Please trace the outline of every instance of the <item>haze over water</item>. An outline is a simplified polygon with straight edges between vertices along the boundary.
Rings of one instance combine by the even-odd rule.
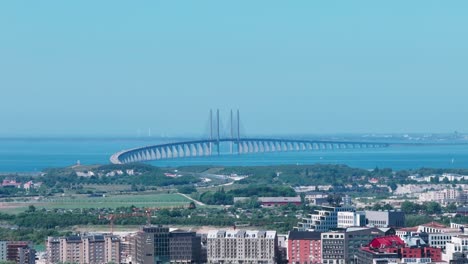
[[[157,161],[149,163],[158,166],[182,166],[191,165],[238,166],[261,165],[294,164],[311,164],[320,163],[345,164],[354,167],[368,169],[389,167],[395,169],[404,169],[425,167],[442,168],[468,168],[468,146],[464,145],[442,146],[395,146],[379,149],[357,149],[325,151],[272,153],[239,155],[222,155],[218,157],[189,158]],[[61,167],[74,165],[79,160],[83,165],[100,164],[109,164],[109,157],[115,152],[125,149],[160,143],[164,141],[153,139],[131,139],[125,138],[103,139],[0,139],[0,172],[38,172],[45,168],[52,167]]]

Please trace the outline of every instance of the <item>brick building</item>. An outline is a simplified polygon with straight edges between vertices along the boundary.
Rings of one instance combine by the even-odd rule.
[[[296,264],[311,264],[322,263],[321,253],[322,255],[321,246],[321,232],[295,231],[290,231],[288,238],[288,252],[287,254],[289,263]]]

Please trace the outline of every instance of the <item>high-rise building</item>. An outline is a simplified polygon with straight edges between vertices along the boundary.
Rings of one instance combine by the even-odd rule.
[[[206,263],[206,258],[204,259],[205,254],[203,254],[201,238],[194,232],[190,232],[181,230],[177,230],[170,232],[169,228],[161,226],[145,226],[134,236],[133,241],[129,241],[128,246],[130,249],[133,261],[139,264],[177,263],[192,263],[197,264],[202,263]]]
[[[201,243],[201,237],[194,232],[190,232],[179,230],[170,232],[169,240],[169,245],[170,259],[171,263],[205,263],[201,258],[201,250],[202,252]]]
[[[19,264],[34,264],[35,262],[35,251],[33,248],[33,243],[30,241],[8,241],[7,244],[7,261],[13,261]]]
[[[47,262],[48,264],[57,263],[61,262],[60,249],[60,238],[54,237],[48,237],[46,247],[46,254]]]
[[[60,238],[60,252],[59,250],[60,258],[60,262],[80,263],[84,263],[83,242],[80,236],[70,236],[68,237],[64,237]]]
[[[242,230],[236,231],[230,231],[216,230],[208,233],[207,242],[207,263],[216,264],[221,263],[242,264],[272,264],[277,263],[277,247],[278,247],[276,231],[246,231]]]
[[[137,233],[135,247],[136,245],[135,252],[136,254],[135,259],[138,264],[155,264],[170,263],[169,238],[170,232],[168,227],[158,226],[145,226]]]

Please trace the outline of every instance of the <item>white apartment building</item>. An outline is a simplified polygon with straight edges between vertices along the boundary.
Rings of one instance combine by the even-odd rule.
[[[443,190],[435,191],[431,191],[424,193],[420,193],[418,201],[421,202],[428,202],[432,201],[443,204],[446,204],[454,202],[464,202],[466,199],[466,195],[464,191],[462,191],[455,189],[447,189]]]
[[[236,264],[272,264],[277,263],[277,253],[278,249],[277,242],[278,238],[277,237],[276,231],[247,231],[243,230],[235,231],[214,230],[209,232],[207,238],[207,261],[211,264],[225,263]]]
[[[436,222],[432,222],[430,223],[424,224],[417,227],[416,233],[427,233],[427,241],[429,246],[437,248],[441,248],[442,250],[446,250],[446,244],[452,241],[452,237],[458,236],[463,234],[459,228],[451,228]]]
[[[356,227],[365,226],[366,224],[366,220],[365,213],[363,212],[338,212],[337,215],[337,227],[340,228]]]
[[[338,207],[326,206],[322,206],[321,210],[316,210],[314,214],[309,214],[308,217],[303,218],[301,222],[298,223],[298,227],[295,228],[299,231],[311,231],[326,232],[330,230],[338,227],[338,212],[355,212],[355,208],[348,206]]]
[[[346,255],[345,238],[345,232],[326,232],[321,234],[322,248],[322,263],[327,264],[345,264]]]
[[[448,262],[452,260],[456,259],[457,255],[459,256],[463,254],[468,254],[468,235],[460,235],[452,237],[451,241],[446,243],[446,246],[445,253],[442,254],[442,260]]]

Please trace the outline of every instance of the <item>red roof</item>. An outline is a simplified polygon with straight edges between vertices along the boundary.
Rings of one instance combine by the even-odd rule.
[[[406,244],[405,243],[400,237],[396,236],[384,236],[386,237],[381,237],[375,238],[370,242],[369,247],[372,248],[383,248],[399,246],[403,246]]]
[[[418,226],[422,226],[436,228],[447,228],[447,226],[437,222],[431,222],[424,224]]]

